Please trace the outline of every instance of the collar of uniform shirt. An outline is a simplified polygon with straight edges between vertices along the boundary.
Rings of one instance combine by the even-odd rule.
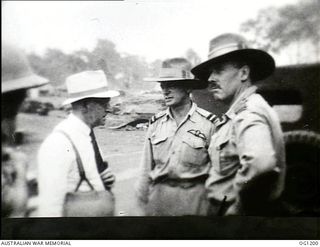
[[[252,86],[248,88],[243,92],[239,96],[236,100],[231,106],[227,112],[224,114],[230,119],[231,119],[235,118],[236,114],[235,109],[237,105],[242,100],[247,98],[251,95],[256,92],[257,88],[256,86]]]
[[[90,134],[91,129],[90,129],[88,125],[87,125],[80,119],[75,115],[72,112],[69,116],[70,122],[71,125],[79,131],[89,136]]]
[[[196,120],[192,119],[193,114],[195,111],[197,107],[197,106],[192,100],[192,104],[191,108],[187,114],[187,116],[192,122],[196,122],[194,121]],[[166,115],[164,119],[161,121],[164,122],[170,119],[170,118],[173,119],[174,119],[172,115],[169,106],[166,111]]]

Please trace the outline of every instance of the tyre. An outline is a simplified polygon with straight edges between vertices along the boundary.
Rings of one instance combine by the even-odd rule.
[[[319,162],[320,146],[320,135],[311,131],[297,131],[292,131],[284,133],[284,136],[286,148],[286,156],[287,170],[285,184],[285,189],[281,198],[282,204],[287,214],[295,216],[320,216],[320,166]]]

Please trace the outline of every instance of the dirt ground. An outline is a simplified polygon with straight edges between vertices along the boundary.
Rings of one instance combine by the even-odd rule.
[[[142,153],[143,144],[146,131],[145,129],[126,131],[125,129],[117,130],[108,129],[109,126],[115,126],[133,119],[131,115],[108,115],[107,118],[106,126],[96,128],[95,130],[97,141],[105,159],[109,162],[110,167],[116,176],[116,182],[113,189],[116,199],[116,215],[123,216],[136,216],[140,214],[135,202],[134,191],[134,186]],[[44,138],[49,134],[56,124],[64,119],[68,115],[63,111],[54,110],[50,112],[48,116],[40,116],[36,114],[19,113],[18,118],[18,124],[17,129],[23,131],[25,135],[24,144],[20,148],[29,155],[30,159],[28,170],[29,170],[28,177],[33,178],[37,176],[37,164],[36,160],[37,152]]]

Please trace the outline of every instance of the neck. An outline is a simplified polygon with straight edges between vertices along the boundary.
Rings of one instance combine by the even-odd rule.
[[[178,106],[170,107],[170,110],[174,119],[179,123],[187,114],[190,110],[192,106],[192,103],[190,99],[188,99],[185,103]]]
[[[245,82],[243,82],[234,95],[234,96],[230,102],[229,105],[230,106],[236,101],[245,90],[251,86],[252,86],[251,82],[247,81]]]
[[[92,129],[93,127],[90,121],[89,120],[81,111],[73,109],[72,113],[82,121],[90,128]]]

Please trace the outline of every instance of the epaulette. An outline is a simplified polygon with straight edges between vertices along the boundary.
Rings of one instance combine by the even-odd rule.
[[[150,124],[152,124],[162,117],[166,114],[166,111],[163,111],[156,114],[157,115],[152,116],[150,120]]]
[[[201,108],[197,108],[196,111],[201,115],[207,119],[211,122],[213,123],[218,117],[217,116],[213,114],[208,111],[205,110]]]

